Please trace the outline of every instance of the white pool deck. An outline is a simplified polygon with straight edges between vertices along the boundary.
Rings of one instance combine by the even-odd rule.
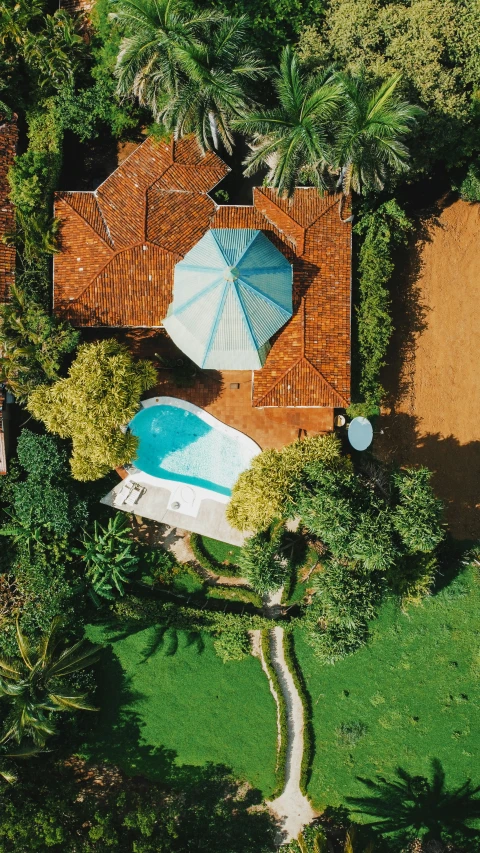
[[[145,482],[146,475],[136,469],[127,468],[128,477],[120,482],[117,486],[102,499],[102,503],[147,519],[162,523],[174,528],[190,531],[216,539],[234,545],[242,546],[247,535],[233,528],[227,521],[225,512],[228,499],[224,502],[205,496],[200,499],[196,516],[169,508],[177,490],[181,484],[172,482],[170,489],[166,485],[166,481],[162,481],[163,485],[159,485]],[[122,489],[132,482],[144,486],[145,491],[134,505],[116,504],[115,501]]]
[[[207,488],[157,477],[148,474],[131,465],[126,467],[127,476],[107,495],[102,499],[102,503],[123,511],[179,529],[198,533],[234,545],[242,545],[249,534],[238,531],[229,524],[226,517],[226,508],[230,497]],[[195,405],[177,398],[165,397],[156,397],[142,401],[141,406],[145,408],[158,405],[167,404],[193,412],[217,431],[233,435],[247,450],[247,457],[252,458],[262,450],[251,438],[223,423]],[[133,501],[135,490],[137,500]]]

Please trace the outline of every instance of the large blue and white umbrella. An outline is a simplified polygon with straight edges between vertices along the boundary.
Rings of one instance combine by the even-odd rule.
[[[187,254],[175,267],[173,300],[163,324],[175,344],[200,367],[223,370],[261,369],[268,352],[270,338],[292,317],[292,291],[293,269],[287,259],[261,231],[250,229],[211,229]]]

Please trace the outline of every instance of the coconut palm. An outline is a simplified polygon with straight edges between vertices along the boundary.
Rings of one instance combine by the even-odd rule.
[[[247,92],[248,82],[259,78],[264,72],[258,54],[247,47],[247,20],[245,16],[233,19],[212,11],[191,15],[178,0],[116,0],[114,16],[125,32],[117,60],[118,93],[121,97],[136,96],[141,104],[150,108],[156,120],[161,122],[178,137],[191,132],[195,133],[203,149],[213,146],[218,147],[219,136],[230,150],[232,141],[229,121],[249,104]]]
[[[340,104],[340,84],[329,74],[308,74],[301,70],[297,57],[291,47],[285,47],[282,53],[280,67],[275,76],[274,83],[278,98],[278,104],[275,108],[257,111],[236,122],[235,126],[252,137],[251,151],[245,162],[245,175],[252,175],[265,163],[269,168],[268,183],[284,195],[291,196],[296,185],[306,181],[321,189],[324,185],[325,170],[331,159],[329,138],[332,122]]]
[[[424,111],[402,99],[398,94],[397,89],[401,78],[398,74],[381,84],[373,92],[364,75],[356,77],[340,73],[335,75],[342,92],[342,109],[335,135],[335,162],[340,171],[339,182],[346,196],[352,191],[362,193],[364,189],[383,188],[388,172],[398,173],[408,169],[409,152],[403,141],[415,121]]]
[[[267,74],[257,50],[248,48],[248,21],[246,15],[238,18],[225,18],[208,24],[201,36],[183,45],[178,44],[174,50],[181,73],[175,92],[166,92],[162,106],[158,110],[157,117],[177,138],[193,132],[203,150],[213,147],[218,149],[220,137],[227,151],[231,152],[233,144],[232,122],[255,105],[248,91],[252,83]]]
[[[208,20],[219,17],[217,13],[200,13],[192,15],[176,0],[115,0],[111,17],[119,24],[125,34],[120,46],[117,62],[118,93],[123,97],[136,96],[141,104],[149,106],[155,114],[158,101],[162,102],[166,91],[176,91],[180,73],[174,47],[189,43]]]
[[[2,739],[1,744],[12,740],[20,744],[27,738],[31,740],[35,747],[44,748],[47,739],[56,732],[52,717],[55,713],[80,709],[95,710],[86,701],[86,695],[62,687],[63,680],[94,663],[98,656],[99,647],[84,647],[83,640],[62,651],[58,652],[60,619],[53,620],[49,630],[43,637],[36,648],[31,648],[17,621],[16,636],[20,659],[13,661],[0,658],[0,698],[10,705],[6,722],[7,730]]]

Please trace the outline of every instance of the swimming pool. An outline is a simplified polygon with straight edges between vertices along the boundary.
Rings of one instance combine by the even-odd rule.
[[[260,452],[260,448],[253,440],[236,430],[224,424],[200,408],[176,398],[162,397],[143,401],[142,408],[130,422],[130,430],[140,440],[134,464],[140,471],[163,480],[185,483],[205,488],[221,495],[230,496],[232,488],[240,473],[249,467],[252,458]]]

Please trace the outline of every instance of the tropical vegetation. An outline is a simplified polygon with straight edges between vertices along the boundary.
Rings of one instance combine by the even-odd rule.
[[[73,477],[78,480],[95,480],[105,475],[114,468],[133,461],[137,445],[137,438],[127,431],[121,431],[120,427],[127,424],[137,411],[141,395],[155,384],[156,374],[153,364],[147,361],[135,362],[127,348],[111,338],[91,344],[84,344],[79,347],[76,358],[68,371],[68,377],[59,380],[51,386],[42,385],[34,389],[28,399],[28,409],[50,432],[72,440],[72,455],[70,460]]]

